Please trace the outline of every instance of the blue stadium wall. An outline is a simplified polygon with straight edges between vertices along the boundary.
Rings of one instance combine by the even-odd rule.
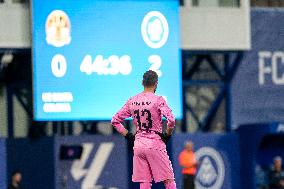
[[[4,188],[3,189],[7,187],[6,185],[7,181],[6,172],[7,168],[6,167],[6,140],[1,138],[0,139],[0,188]]]
[[[117,135],[107,136],[102,136],[96,135],[98,136],[72,137],[59,137],[55,138],[54,160],[55,164],[56,188],[60,189],[64,186],[69,189],[90,188],[94,186],[106,188],[116,187],[120,189],[124,188],[128,188],[129,183],[128,160],[128,154],[126,140],[122,137]],[[64,146],[81,145],[83,148],[83,152],[80,160],[77,161],[59,160],[60,148],[63,144]]]
[[[234,78],[231,86],[232,90],[232,127],[235,128],[242,124],[266,123],[275,122],[284,122],[284,110],[283,106],[284,98],[283,92],[284,80],[284,25],[284,9],[253,9],[251,12],[251,33],[252,49],[244,53],[244,56]]]
[[[10,177],[13,171],[18,170],[23,173],[23,181],[22,183],[24,188],[59,189],[66,188],[71,189],[75,189],[92,186],[101,186],[105,188],[113,187],[122,188],[128,188],[129,182],[127,145],[124,138],[116,135],[117,136],[96,136],[74,137],[65,137],[43,138],[34,140],[26,139],[10,139],[6,140],[7,146],[7,174]],[[62,160],[60,158],[60,147],[63,145],[67,146],[74,145],[83,145],[83,155],[79,161]],[[1,172],[0,177],[2,182],[0,184],[6,188],[6,175],[5,163],[2,163],[0,168],[5,171]],[[5,140],[0,140],[0,150],[1,154],[0,158],[4,158],[2,162],[6,159],[5,152],[1,152],[5,150]]]
[[[266,124],[249,124],[240,126],[237,131],[239,137],[241,160],[241,171],[242,179],[241,181],[243,189],[254,189],[257,185],[256,168],[257,165],[262,166],[268,163],[268,164],[272,165],[274,156],[280,156],[284,159],[284,124],[278,123],[268,123]],[[272,140],[265,140],[269,135]],[[265,184],[268,184],[269,181],[267,180]]]
[[[26,188],[37,188],[46,189],[51,188],[60,189],[62,188],[75,189],[93,186],[108,188],[114,187],[119,189],[136,188],[140,186],[131,182],[132,153],[128,149],[127,144],[124,138],[115,134],[114,136],[91,136],[69,137],[42,138],[34,141],[27,139],[11,139],[7,140],[7,152],[8,176],[15,170],[20,170],[23,175],[23,186]],[[194,142],[198,156],[201,169],[201,173],[197,177],[199,184],[209,187],[214,187],[219,186],[227,189],[236,188],[240,183],[239,168],[240,166],[239,147],[237,138],[235,134],[222,135],[206,134],[197,134],[193,135],[187,134],[176,134],[169,145],[171,149],[169,149],[172,160],[176,178],[179,189],[182,184],[181,168],[178,164],[177,158],[183,147],[184,142],[189,139]],[[78,145],[83,145],[83,153],[80,160],[60,160],[60,147],[63,145],[67,146]],[[163,188],[163,183],[152,185],[156,189]],[[207,177],[213,177],[209,181],[205,181]]]
[[[59,189],[65,188],[72,189],[76,189],[95,185],[103,187],[104,189],[112,187],[120,189],[138,189],[139,185],[131,182],[132,153],[128,149],[127,144],[124,138],[118,135],[112,136],[96,136],[42,138],[34,141],[27,139],[14,139],[0,140],[1,162],[5,162],[5,149],[7,145],[7,175],[11,175],[12,171],[19,170],[23,173],[23,186],[26,188],[39,188],[46,189],[50,188]],[[178,161],[178,157],[183,148],[185,141],[190,140],[194,142],[196,155],[199,165],[196,177],[196,185],[200,188],[209,188],[232,189],[236,188],[251,189],[256,188],[255,177],[255,167],[257,160],[258,149],[261,142],[266,135],[279,134],[284,138],[284,124],[269,124],[244,125],[239,128],[236,133],[228,134],[175,134],[171,140],[169,146],[169,153],[171,157],[178,188],[182,188],[182,180],[181,167]],[[83,145],[83,153],[81,159],[73,161],[60,159],[60,147],[63,145]],[[7,179],[5,171],[0,171],[1,188],[5,188]],[[275,153],[283,152],[283,147],[277,151],[272,148],[272,153],[267,155],[270,161]],[[153,184],[153,189],[158,189],[163,188],[163,184]],[[5,163],[1,163],[1,170],[6,170]]]
[[[13,171],[17,170],[21,172],[23,179],[22,183],[24,188],[37,188],[46,189],[55,188],[54,181],[54,160],[53,145],[54,143],[52,138],[42,138],[37,140],[23,139],[7,139],[7,170],[7,174],[10,178]]]
[[[242,189],[249,189],[256,188],[257,180],[255,173],[257,167],[268,170],[270,165],[273,161],[273,156],[280,155],[284,159],[284,154],[279,152],[284,149],[276,146],[269,146],[265,142],[273,142],[270,138],[274,136],[278,141],[274,143],[281,143],[284,137],[283,132],[283,125],[278,123],[284,123],[284,110],[283,106],[284,98],[283,92],[284,80],[284,29],[283,25],[284,19],[284,9],[272,9],[259,8],[251,10],[251,32],[252,50],[245,52],[239,68],[234,78],[231,86],[232,92],[232,109],[231,113],[232,117],[232,122],[231,126],[238,129],[241,152],[241,163]],[[264,178],[259,180],[266,180],[264,183],[268,184],[267,175],[263,174]],[[264,145],[266,149],[262,149]]]
[[[199,188],[212,188],[227,189],[240,188],[240,156],[239,151],[240,151],[237,134],[203,134],[176,134],[173,138],[172,150],[173,160],[173,165],[177,184],[177,188],[182,188],[182,175],[181,173],[182,169],[178,162],[178,157],[183,148],[185,141],[189,140],[193,141],[196,155],[199,164],[198,169],[196,176],[196,185]]]

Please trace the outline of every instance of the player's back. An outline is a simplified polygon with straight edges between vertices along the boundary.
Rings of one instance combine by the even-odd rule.
[[[162,133],[162,110],[165,106],[171,111],[166,104],[166,103],[162,96],[158,96],[151,92],[142,92],[131,98],[130,98],[128,102],[131,115],[133,119],[133,123],[135,124],[137,133],[136,134],[134,148],[146,148],[163,149],[166,147],[157,132]]]

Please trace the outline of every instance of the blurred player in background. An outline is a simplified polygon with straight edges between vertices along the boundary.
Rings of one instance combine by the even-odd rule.
[[[195,154],[193,150],[193,147],[194,145],[192,141],[186,141],[184,148],[184,150],[180,153],[179,158],[179,163],[181,167],[182,165],[183,183],[183,189],[194,189],[195,187],[194,181],[198,163],[196,159]]]
[[[20,171],[16,170],[18,171],[14,171],[12,174],[11,182],[8,187],[8,189],[22,189],[21,183],[22,179],[22,175]]]
[[[271,189],[284,189],[284,170],[282,168],[282,158],[280,156],[276,156],[274,159],[274,162],[273,167],[269,174],[269,184]]]
[[[152,180],[159,182],[163,181],[166,189],[176,189],[176,182],[175,184],[173,169],[166,150],[166,144],[172,134],[175,124],[175,118],[163,97],[155,95],[155,93],[158,83],[158,76],[156,72],[150,70],[144,73],[142,84],[144,87],[144,91],[128,99],[126,103],[114,116],[111,121],[116,130],[124,136],[130,141],[136,140],[134,142],[133,172],[132,179],[133,182],[140,182],[140,189],[150,189],[152,185]],[[132,116],[137,131],[135,136],[122,126],[124,119]],[[165,133],[162,132],[162,119],[163,115],[167,120],[167,129]]]

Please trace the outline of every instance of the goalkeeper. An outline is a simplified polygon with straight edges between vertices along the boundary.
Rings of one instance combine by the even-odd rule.
[[[158,83],[158,76],[156,72],[150,70],[144,73],[142,84],[144,87],[144,91],[128,99],[124,106],[114,115],[111,122],[115,129],[129,140],[131,141],[135,140],[134,145],[133,170],[132,181],[140,183],[140,189],[150,189],[152,185],[152,180],[159,182],[163,181],[166,189],[176,189],[176,182],[175,184],[173,169],[166,150],[166,144],[172,134],[175,124],[175,118],[163,97],[155,95],[155,93]],[[132,116],[137,131],[135,136],[122,126],[124,119]],[[162,119],[163,115],[167,120],[167,128],[166,133],[162,133]]]

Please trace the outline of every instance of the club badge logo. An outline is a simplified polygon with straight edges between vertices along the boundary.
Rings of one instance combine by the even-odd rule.
[[[62,47],[62,46],[70,44],[71,40],[71,24],[68,16],[64,11],[60,10],[54,10],[49,14],[47,18],[45,27],[46,33],[46,42],[50,45],[57,47]]]
[[[196,157],[199,162],[200,162],[200,166],[197,173],[195,183],[197,189],[220,189],[222,186],[224,181],[225,173],[224,163],[222,158],[218,151],[210,147],[204,147],[199,149],[196,153]]]
[[[167,20],[163,14],[161,12],[157,11],[152,11],[148,13],[147,13],[143,19],[141,26],[141,31],[142,37],[145,43],[151,48],[161,48],[167,41],[169,34],[169,28]]]

